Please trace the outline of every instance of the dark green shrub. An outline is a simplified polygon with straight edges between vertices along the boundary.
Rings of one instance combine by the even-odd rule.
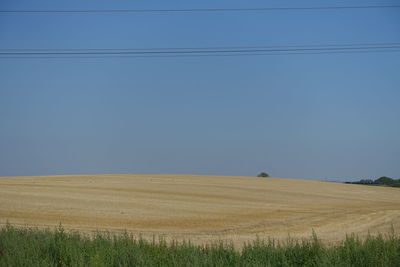
[[[391,185],[397,182],[396,181],[396,180],[393,179],[389,177],[383,176],[375,180],[376,183],[378,183],[386,185]]]

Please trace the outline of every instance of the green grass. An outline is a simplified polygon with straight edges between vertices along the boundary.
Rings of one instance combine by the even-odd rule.
[[[20,229],[8,225],[0,229],[0,266],[374,266],[400,266],[400,238],[393,233],[386,236],[371,236],[363,240],[353,236],[347,237],[340,245],[325,247],[317,238],[315,234],[310,241],[289,240],[283,244],[278,244],[272,240],[268,241],[258,239],[251,243],[246,244],[242,250],[236,250],[230,243],[218,243],[203,247],[193,245],[188,242],[178,242],[167,243],[164,239],[150,242],[143,239],[134,239],[131,235],[98,234],[91,238],[75,233],[65,232],[61,225],[56,231],[33,229]]]

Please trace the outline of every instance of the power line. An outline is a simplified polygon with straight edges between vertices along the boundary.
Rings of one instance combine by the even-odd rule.
[[[172,58],[195,57],[224,57],[247,56],[270,56],[293,55],[307,55],[330,54],[337,54],[370,53],[383,53],[400,52],[400,49],[391,49],[389,50],[367,50],[345,51],[319,51],[297,52],[289,52],[267,53],[248,53],[226,54],[184,54],[162,55],[102,55],[82,56],[78,55],[68,56],[8,56],[0,55],[0,59],[99,59],[122,58]]]
[[[162,51],[175,50],[207,50],[211,49],[215,50],[238,49],[254,49],[277,48],[307,48],[338,47],[351,47],[358,46],[368,48],[373,48],[377,46],[396,46],[400,45],[400,42],[393,42],[391,43],[347,43],[341,44],[337,43],[333,44],[323,44],[301,45],[273,45],[265,46],[267,45],[249,46],[218,46],[196,47],[163,47],[155,48],[157,47],[142,48],[144,47],[138,48],[0,48],[0,51],[16,52],[35,51],[33,52],[48,51],[54,52],[61,51],[143,51],[141,50],[147,51],[158,50]]]
[[[32,52],[34,51],[26,52],[0,52],[1,57],[7,55],[13,56],[36,56],[51,55],[55,56],[60,55],[123,55],[141,55],[174,54],[201,54],[228,53],[232,54],[239,53],[259,53],[268,52],[272,53],[277,52],[296,52],[319,51],[330,51],[353,50],[382,49],[393,49],[400,48],[400,45],[392,45],[390,46],[359,47],[330,47],[308,48],[290,48],[268,49],[239,49],[235,50],[231,49],[227,50],[182,50],[160,51],[94,51],[86,52],[82,51],[66,52]]]
[[[59,10],[0,10],[0,13],[169,13],[192,12],[230,12],[247,11],[245,12],[254,11],[288,11],[311,10],[327,10],[350,9],[381,9],[396,8],[400,8],[400,5],[366,5],[364,6],[328,6],[306,7],[272,7],[250,8],[203,8],[181,9],[81,9]]]

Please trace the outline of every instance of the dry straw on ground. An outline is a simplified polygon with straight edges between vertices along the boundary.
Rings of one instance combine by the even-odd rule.
[[[149,238],[160,235],[168,239],[189,239],[196,243],[204,243],[219,240],[228,240],[240,245],[257,237],[266,238],[272,237],[279,240],[286,240],[289,235],[294,238],[308,238],[314,230],[322,241],[329,243],[342,240],[348,232],[362,235],[387,232],[391,228],[400,229],[400,189],[395,188],[353,185],[315,181],[270,178],[209,176],[181,175],[65,175],[67,176],[19,177],[0,177],[0,224],[10,223],[16,226],[33,226],[53,228],[61,223],[65,228],[89,233],[95,230],[117,232],[126,230],[130,233]]]

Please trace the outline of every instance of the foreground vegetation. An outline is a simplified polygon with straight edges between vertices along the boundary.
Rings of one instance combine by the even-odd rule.
[[[193,245],[189,243],[167,243],[164,239],[150,242],[142,239],[135,239],[128,235],[98,234],[91,238],[75,233],[68,233],[60,226],[56,231],[32,229],[19,229],[8,225],[0,230],[0,266],[375,266],[400,266],[400,238],[393,233],[387,236],[368,237],[365,241],[353,236],[348,237],[341,244],[331,247],[324,246],[315,236],[309,241],[298,241],[290,240],[284,245],[278,244],[273,241],[263,241],[259,239],[251,243],[245,245],[241,251],[235,250],[232,244],[220,243],[203,247]]]

